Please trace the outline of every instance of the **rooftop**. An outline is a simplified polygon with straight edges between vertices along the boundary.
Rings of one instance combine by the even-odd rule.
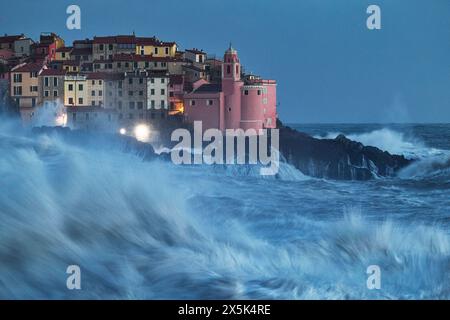
[[[221,84],[204,84],[202,85],[193,92],[195,93],[210,93],[221,92],[222,90]]]
[[[80,62],[79,61],[71,60],[62,60],[62,64],[64,65],[73,66],[79,66],[80,64]]]
[[[93,40],[89,39],[86,39],[82,40],[75,40],[74,39],[73,44],[92,44],[93,42]]]
[[[103,80],[120,80],[124,78],[123,74],[122,73],[102,72],[94,72],[92,73],[87,73],[87,79],[94,80],[94,79]]]
[[[136,43],[136,40],[134,35],[118,35],[116,36],[94,36],[93,43],[98,44],[108,44],[112,43],[123,44],[132,44]]]
[[[148,45],[157,46],[171,46],[177,44],[174,42],[167,42],[161,41],[155,37],[137,37],[134,35],[118,35],[116,36],[101,36],[99,37],[95,36],[93,42],[97,44],[108,44],[112,43],[123,44]]]
[[[63,70],[54,69],[50,68],[51,69],[44,69],[40,74],[40,76],[62,76],[66,74],[67,73]]]
[[[29,63],[12,70],[14,72],[37,72],[39,71],[43,68],[43,64],[41,63]]]
[[[16,35],[9,35],[5,34],[5,35],[0,37],[0,43],[10,43],[15,41],[16,40],[20,39],[24,37],[24,34]]]
[[[184,51],[189,52],[196,54],[207,54],[204,51],[196,48],[192,48],[194,49],[187,49]]]
[[[127,61],[136,62],[140,61],[159,62],[174,62],[178,61],[180,62],[184,60],[178,58],[172,57],[156,57],[149,55],[145,55],[127,54],[121,53],[123,54],[118,54],[114,55],[112,60],[115,61]]]
[[[61,47],[57,49],[56,52],[69,52],[74,48],[72,47]]]
[[[88,55],[92,54],[92,48],[74,48],[71,53],[73,55]]]

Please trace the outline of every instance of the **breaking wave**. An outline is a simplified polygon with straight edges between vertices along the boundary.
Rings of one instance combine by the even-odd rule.
[[[280,172],[284,179],[255,179],[255,175],[242,175],[197,167],[179,167],[159,161],[145,162],[138,156],[111,149],[84,148],[67,143],[56,135],[32,136],[26,132],[10,134],[4,126],[0,131],[0,232],[0,298],[9,299],[77,299],[81,298],[108,299],[122,298],[127,299],[347,299],[450,298],[450,279],[447,274],[450,257],[450,238],[444,226],[421,224],[390,219],[372,220],[352,205],[341,215],[332,214],[347,193],[371,194],[350,189],[348,185],[298,177],[291,167],[282,165]],[[82,269],[81,291],[66,289],[66,267],[75,264]],[[368,290],[366,268],[374,264],[382,266],[382,290]],[[368,185],[354,183],[359,187]]]
[[[364,145],[378,147],[379,149],[387,151],[392,154],[399,154],[411,159],[415,159],[442,154],[443,150],[427,147],[424,142],[419,139],[391,129],[384,128],[365,133],[359,133],[345,134],[349,139],[360,142]],[[323,136],[315,136],[318,138],[335,139],[340,133],[338,132],[331,132]]]
[[[400,178],[407,179],[423,179],[439,181],[443,179],[450,181],[450,156],[446,155],[442,156],[438,156],[422,159],[401,170],[398,175]]]

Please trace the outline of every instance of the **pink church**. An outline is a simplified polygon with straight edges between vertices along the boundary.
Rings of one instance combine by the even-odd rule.
[[[184,105],[185,117],[188,122],[202,121],[202,125],[203,131],[211,128],[215,128],[223,131],[226,129],[253,129],[276,128],[276,120],[277,116],[276,105],[276,80],[264,80],[257,77],[248,76],[241,80],[241,67],[237,51],[230,46],[229,49],[225,52],[222,67],[222,80],[220,84],[210,83],[204,80],[200,80],[194,83],[193,91],[184,95]]]

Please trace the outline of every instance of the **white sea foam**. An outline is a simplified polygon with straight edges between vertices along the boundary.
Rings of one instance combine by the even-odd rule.
[[[168,163],[142,161],[139,157],[110,149],[74,147],[55,135],[34,137],[1,127],[0,136],[0,298],[178,298],[182,299],[219,298],[337,299],[368,298],[450,298],[450,284],[447,274],[450,255],[450,238],[442,227],[395,221],[372,221],[351,207],[343,216],[330,215],[346,193],[352,191],[345,184],[331,188],[317,180],[287,179],[296,181],[280,183],[275,180],[214,172],[211,167],[178,167]],[[380,265],[382,272],[382,291],[369,291],[366,286],[366,267],[372,264]],[[82,273],[81,291],[66,290],[66,267],[72,264],[80,265]],[[301,203],[302,195],[306,196],[312,211],[324,202],[325,209],[308,219],[296,209]],[[280,173],[286,172],[287,178],[294,176],[282,167]]]
[[[445,153],[445,151],[426,146],[424,142],[416,138],[388,128],[384,128],[364,133],[357,133],[345,134],[347,138],[361,143],[367,146],[374,146],[382,150],[387,151],[392,154],[400,154],[412,159],[438,155]],[[335,139],[340,133],[338,132],[331,132],[323,136],[315,136],[318,138]]]

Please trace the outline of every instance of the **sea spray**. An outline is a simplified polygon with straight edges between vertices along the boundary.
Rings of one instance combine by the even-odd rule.
[[[446,222],[445,195],[421,191],[417,180],[413,190],[401,180],[384,179],[368,182],[333,182],[320,179],[270,179],[254,174],[238,174],[232,171],[223,172],[211,166],[174,166],[170,162],[144,161],[138,154],[125,152],[111,141],[111,147],[97,148],[70,143],[57,135],[35,134],[2,125],[0,131],[0,289],[0,298],[68,298],[171,298],[189,299],[208,298],[350,299],[365,298],[450,298],[450,285],[447,271],[450,255],[449,226]],[[66,286],[66,270],[68,265],[79,265],[82,273],[81,290],[68,290]],[[381,267],[382,290],[370,290],[366,287],[367,267],[375,264]],[[386,188],[394,184],[396,189]]]

